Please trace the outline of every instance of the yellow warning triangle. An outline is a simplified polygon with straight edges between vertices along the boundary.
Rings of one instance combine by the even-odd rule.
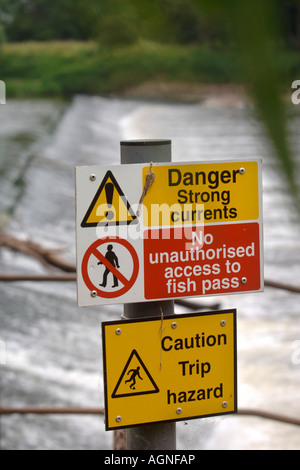
[[[117,398],[137,395],[141,395],[153,393],[158,393],[159,389],[147,368],[136,350],[133,350],[130,355],[128,360],[122,372],[114,390],[112,394],[112,398]]]
[[[129,224],[137,218],[118,183],[111,171],[107,171],[95,196],[89,207],[87,212],[81,224],[82,227],[92,227],[104,225],[104,226],[111,225]]]

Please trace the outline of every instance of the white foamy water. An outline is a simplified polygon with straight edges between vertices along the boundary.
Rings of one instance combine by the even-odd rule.
[[[173,161],[196,161],[263,158],[265,278],[299,286],[300,262],[299,224],[283,180],[262,134],[261,127],[242,106],[220,107],[207,104],[167,104],[78,96],[65,108],[52,102],[13,101],[1,107],[0,152],[0,212],[2,224],[10,220],[5,229],[19,236],[28,237],[46,246],[65,248],[64,256],[75,263],[74,165],[118,164],[120,157],[120,141],[128,139],[172,138]],[[77,309],[75,283],[42,283],[20,282],[8,284],[0,283],[0,340],[5,343],[7,365],[1,366],[0,399],[2,406],[60,406],[103,407],[101,322],[121,318],[122,306],[108,306]],[[202,298],[201,303],[208,305],[217,300],[223,308],[238,308],[238,402],[240,408],[253,408],[300,418],[299,392],[300,370],[295,349],[300,338],[299,313],[299,294],[266,287],[264,293]],[[177,423],[177,449],[300,449],[300,433],[297,427],[252,417],[223,416]],[[1,447],[6,449],[112,449],[112,432],[104,432],[103,417],[89,416],[14,416],[1,417]],[[42,273],[46,270],[39,262],[23,255],[0,250],[0,273]],[[299,146],[299,116],[293,122],[295,147]],[[176,306],[176,313],[188,312],[185,308]]]

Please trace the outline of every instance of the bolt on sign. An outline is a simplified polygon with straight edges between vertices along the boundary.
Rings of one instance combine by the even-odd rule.
[[[130,320],[119,322],[102,322],[104,384],[105,390],[105,422],[107,430],[163,421],[175,421],[233,413],[237,413],[236,309],[220,311],[168,316],[164,318],[151,318],[143,320]]]
[[[193,163],[161,163],[108,166],[76,167],[76,202],[77,278],[78,306],[87,306],[111,303],[130,303],[186,297],[255,292],[263,291],[263,246],[262,241],[261,160]],[[153,176],[153,184],[147,189],[146,180],[149,175]]]

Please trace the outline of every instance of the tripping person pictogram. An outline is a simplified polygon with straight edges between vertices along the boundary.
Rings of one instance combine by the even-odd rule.
[[[132,369],[127,372],[127,374],[128,376],[131,372],[131,376],[127,381],[126,379],[125,384],[129,382],[132,382],[131,386],[130,384],[130,389],[135,389],[136,379],[137,376],[140,380],[143,380],[139,373],[140,368],[139,365],[136,369]]]
[[[105,257],[113,267],[120,268],[118,260],[118,258],[114,252],[113,249],[113,244],[112,246],[111,244],[107,246],[107,252],[105,256]],[[111,272],[109,268],[106,267],[106,268],[103,275],[103,280],[101,284],[98,284],[102,287],[106,287],[108,274]],[[118,287],[118,281],[117,277],[113,274],[114,283],[112,287]],[[97,265],[103,264],[100,260]]]
[[[147,367],[138,353],[135,349],[133,349],[121,373],[111,396],[113,398],[127,397],[132,396],[150,394],[159,392],[159,389]]]

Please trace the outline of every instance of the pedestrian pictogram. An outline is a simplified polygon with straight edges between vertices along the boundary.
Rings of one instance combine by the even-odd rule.
[[[105,266],[106,268],[103,275],[103,280],[101,284],[99,284],[100,286],[105,288],[107,284],[107,278],[109,273],[112,273],[114,282],[113,287],[112,285],[113,288],[118,287],[118,279],[117,275],[112,272],[112,267],[120,268],[118,258],[114,252],[113,249],[113,245],[109,244],[107,247],[107,254],[106,252],[105,258],[110,264],[111,265],[107,264]],[[103,265],[103,261],[99,261],[97,265]]]
[[[95,291],[99,297],[110,298],[115,298],[120,296],[127,292],[133,285],[137,278],[139,270],[139,263],[137,254],[133,247],[127,240],[116,237],[109,237],[98,240],[91,245],[86,252],[83,258],[81,272],[85,284],[90,291]],[[114,283],[109,285],[109,279]]]
[[[90,227],[114,225],[129,224],[136,220],[136,216],[129,203],[112,172],[111,171],[107,171],[84,217],[81,223],[81,227]]]
[[[117,398],[149,394],[154,393],[158,393],[159,389],[150,373],[137,351],[134,349],[131,353],[122,372],[114,390],[112,394],[112,398]]]

